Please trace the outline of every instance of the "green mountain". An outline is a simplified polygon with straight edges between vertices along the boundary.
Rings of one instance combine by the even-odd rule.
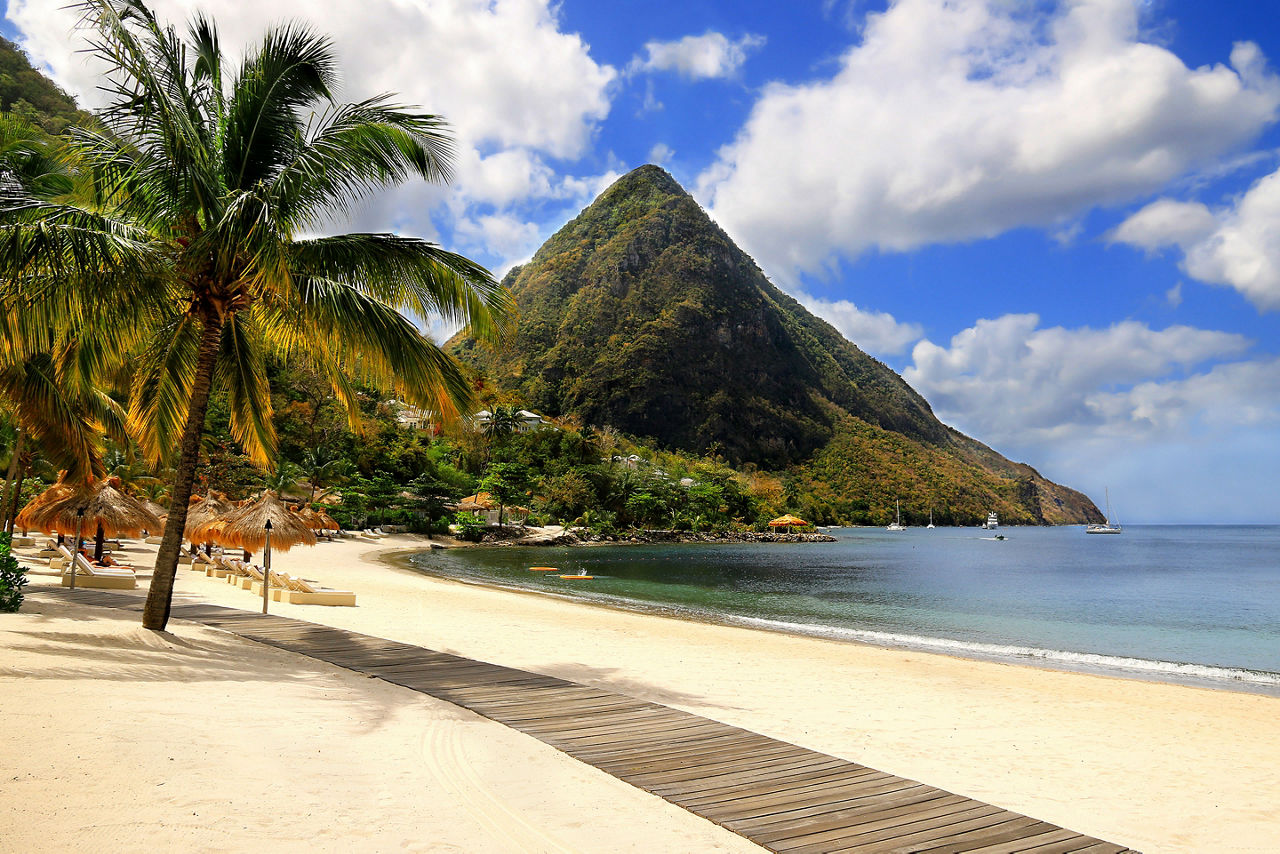
[[[937,421],[927,402],[901,378],[778,289],[665,170],[649,164],[621,178],[540,248],[529,264],[511,270],[504,282],[516,298],[521,318],[515,341],[498,353],[460,337],[449,343],[454,353],[535,408],[552,415],[576,414],[587,424],[604,425],[678,449],[718,453],[734,463],[788,471],[796,484],[834,520],[877,521],[898,490],[908,513],[941,512],[938,521],[974,521],[993,508],[1010,522],[1078,522],[1102,517],[1087,497],[1051,482]]]

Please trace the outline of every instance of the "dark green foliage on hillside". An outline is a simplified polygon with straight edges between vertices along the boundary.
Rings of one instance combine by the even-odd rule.
[[[1011,522],[1079,522],[1101,517],[1086,497],[1053,483],[938,422],[927,402],[886,366],[867,355],[776,287],[664,170],[647,165],[624,176],[544,244],[529,263],[510,272],[504,283],[517,298],[521,322],[516,340],[501,352],[490,352],[459,336],[449,345],[480,374],[538,410],[654,440],[661,446],[776,470],[791,468],[788,509],[803,507],[820,522],[880,522],[898,493],[925,514],[933,504],[937,521],[973,522],[993,508]]]
[[[92,122],[91,116],[77,107],[74,99],[41,73],[33,68],[24,52],[13,43],[0,37],[0,110],[13,113],[51,134],[59,134],[71,124],[85,125]]]

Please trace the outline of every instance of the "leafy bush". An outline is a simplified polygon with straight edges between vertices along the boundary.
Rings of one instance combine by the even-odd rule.
[[[457,528],[457,535],[459,539],[470,542],[480,542],[487,527],[485,522],[468,513],[457,513],[454,522]]]
[[[22,588],[27,584],[26,571],[10,553],[10,534],[0,532],[0,612],[14,613],[20,609],[24,596]]]

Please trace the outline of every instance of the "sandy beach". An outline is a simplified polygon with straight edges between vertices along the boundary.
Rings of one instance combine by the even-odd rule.
[[[40,851],[196,848],[200,850],[669,851],[760,850],[739,837],[490,721],[414,692],[177,620],[164,635],[141,630],[136,615],[39,599],[37,594],[18,615],[0,615],[0,710],[10,735],[0,743],[0,769],[7,796],[0,808],[0,837],[6,850]],[[386,562],[389,552],[423,547],[422,539],[399,535],[378,543],[343,541],[277,555],[275,567],[359,593],[358,608],[332,608],[271,603],[273,612],[567,678],[680,708],[977,798],[1147,852],[1274,851],[1280,844],[1280,698],[984,662],[663,618],[430,578]],[[217,579],[180,567],[175,598],[257,609],[260,600]],[[147,567],[155,547],[135,546],[126,553]],[[34,594],[57,579],[37,575],[28,591]]]

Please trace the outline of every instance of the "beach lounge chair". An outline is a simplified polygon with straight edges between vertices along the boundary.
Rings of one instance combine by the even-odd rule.
[[[263,579],[263,575],[262,571],[259,567],[248,564],[243,564],[244,574],[229,581],[239,585],[242,589],[251,590],[256,586],[260,596],[261,590],[260,586]]]
[[[343,591],[324,587],[314,582],[286,575],[284,577],[285,585],[274,598],[291,604],[307,604],[337,606],[356,606],[356,594],[351,591]]]
[[[284,589],[287,585],[286,578],[284,574],[271,570],[269,575],[270,577],[270,587],[272,591]],[[262,580],[260,576],[252,582],[249,589],[257,596],[262,596]],[[262,577],[262,571],[257,574]]]
[[[162,541],[163,537],[158,535],[156,536],[150,536],[146,538],[145,542],[149,544],[159,545]]]
[[[136,589],[136,575],[132,567],[102,567],[93,565],[82,555],[77,554],[74,558],[75,578],[77,587],[105,589]],[[62,577],[62,586],[69,587],[71,582],[71,570],[66,570]]]

